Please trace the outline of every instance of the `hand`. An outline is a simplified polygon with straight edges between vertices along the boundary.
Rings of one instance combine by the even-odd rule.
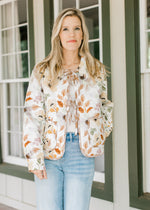
[[[47,177],[46,168],[43,169],[45,170],[31,170],[29,171],[33,173],[40,179],[47,179]]]

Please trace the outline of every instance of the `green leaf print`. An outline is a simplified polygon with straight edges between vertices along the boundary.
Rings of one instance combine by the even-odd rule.
[[[39,159],[41,158],[37,159],[37,161],[40,165],[41,163],[41,159]]]
[[[94,135],[94,133],[96,130],[96,128],[91,128],[90,133],[92,135]]]

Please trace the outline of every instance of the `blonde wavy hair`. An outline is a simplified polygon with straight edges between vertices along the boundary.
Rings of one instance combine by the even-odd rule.
[[[68,8],[63,10],[62,10],[60,14],[58,16],[53,26],[51,41],[51,50],[47,57],[40,62],[36,66],[39,70],[41,74],[44,74],[46,68],[50,69],[49,70],[49,76],[48,80],[52,81],[51,82],[51,86],[54,83],[62,69],[62,63],[63,59],[62,46],[60,40],[59,35],[64,18],[68,16],[75,16],[79,18],[81,22],[81,26],[83,34],[83,39],[79,49],[79,56],[84,56],[86,61],[87,69],[92,78],[99,77],[101,76],[101,69],[103,73],[104,76],[104,70],[106,74],[107,77],[107,71],[108,73],[110,72],[106,70],[106,66],[98,60],[92,56],[89,50],[88,39],[89,41],[89,35],[87,27],[85,23],[85,21],[83,13],[79,10],[75,8]]]

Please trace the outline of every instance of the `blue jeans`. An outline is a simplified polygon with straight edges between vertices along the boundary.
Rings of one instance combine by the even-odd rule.
[[[94,175],[95,163],[95,157],[90,158],[83,155],[80,150],[79,143],[79,133],[76,137],[72,132],[66,132],[66,139],[65,152],[62,158],[58,160],[51,160],[45,159],[45,165],[48,179],[41,180],[34,175],[36,186],[37,209],[40,210],[89,210],[89,206],[90,202],[91,194],[92,183]]]

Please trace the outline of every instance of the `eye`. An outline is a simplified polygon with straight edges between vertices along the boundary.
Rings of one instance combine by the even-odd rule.
[[[80,30],[80,28],[78,27],[76,27],[75,30]]]
[[[68,29],[67,28],[63,28],[63,31],[67,31]]]

